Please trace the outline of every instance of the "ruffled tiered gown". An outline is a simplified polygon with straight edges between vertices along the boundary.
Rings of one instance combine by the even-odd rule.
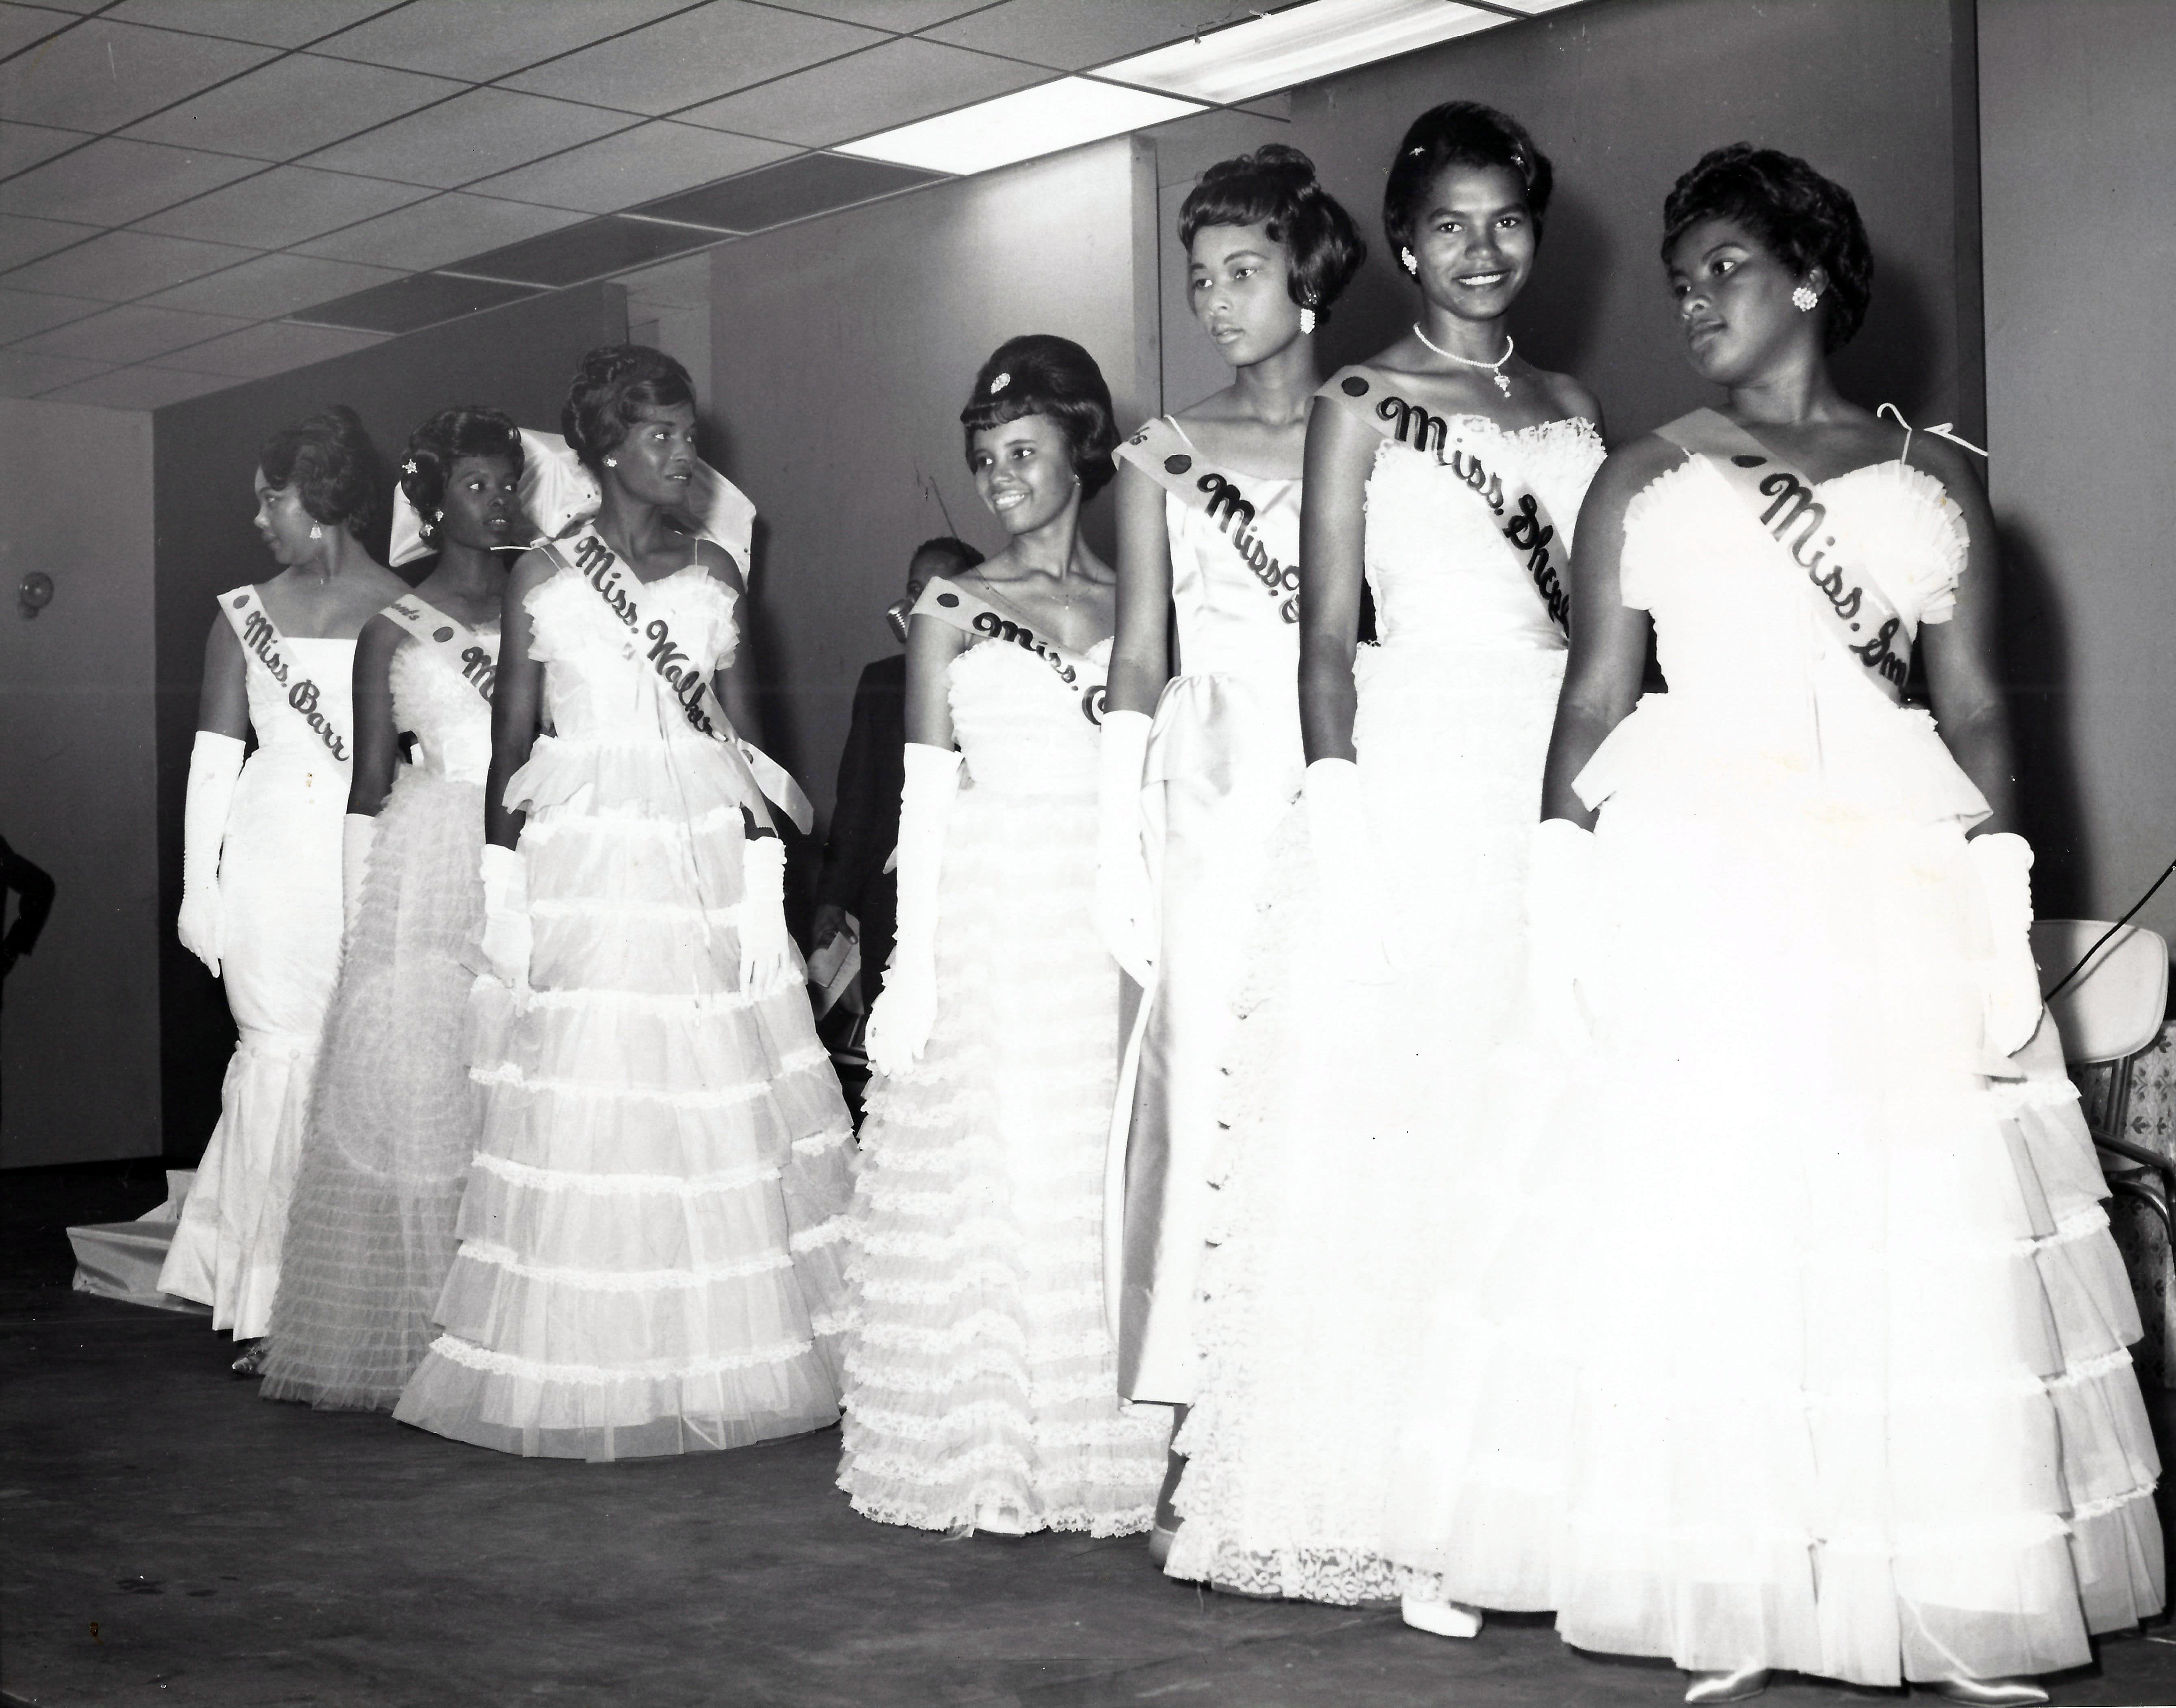
[[[1368,481],[1364,557],[1382,640],[1358,651],[1354,740],[1395,977],[1384,985],[1348,982],[1319,939],[1303,813],[1289,814],[1270,856],[1275,873],[1231,1053],[1225,1107],[1228,1147],[1202,1281],[1203,1384],[1177,1444],[1189,1457],[1176,1501],[1183,1521],[1166,1569],[1250,1593],[1349,1604],[1398,1595],[1405,1580],[1384,1555],[1384,1515],[1396,1424],[1411,1401],[1425,1305],[1439,1271],[1450,1200],[1462,1187],[1446,1160],[1455,1137],[1477,1123],[1488,1063],[1516,995],[1523,946],[1520,894],[1564,658],[1564,639],[1488,506],[1439,456],[1384,440]],[[1454,421],[1454,440],[1531,487],[1566,533],[1604,452],[1590,423],[1567,420],[1512,432],[1473,416]]]
[[[415,762],[401,768],[382,812],[326,1027],[269,1335],[261,1394],[331,1409],[390,1410],[437,1333],[432,1315],[456,1252],[455,1220],[468,1165],[480,1135],[483,1091],[471,1080],[467,1011],[483,915],[478,867],[490,735],[491,705],[444,655],[405,641],[392,659],[390,679],[396,726],[417,737]]]
[[[347,758],[335,758],[264,671],[251,665],[244,672],[250,721],[258,745],[243,766],[231,804],[220,861],[220,955],[223,988],[240,1036],[222,1084],[220,1115],[199,1165],[160,1279],[160,1290],[212,1306],[214,1326],[244,1341],[264,1335],[270,1319],[323,1028],[341,957],[341,840],[351,768]],[[353,640],[282,637],[280,644],[292,675],[318,685],[318,709],[337,731],[351,731]]]
[[[1118,972],[1091,922],[1096,806],[1096,729],[1044,661],[1010,645],[972,645],[950,665],[949,703],[967,773],[948,825],[938,898],[937,1017],[923,1057],[910,1071],[871,1083],[855,1206],[855,1315],[840,1484],[864,1515],[901,1525],[1123,1533],[1147,1529],[1163,1468],[1169,1412],[1122,1401],[1104,1308],[1102,1248],[1105,1157],[1118,1058]]]
[[[1524,1155],[1521,1181],[1486,1194],[1505,1214],[1444,1299],[1438,1381],[1418,1394],[1393,1519],[1394,1550],[1461,1599],[1498,1608],[1553,1609],[1568,1643],[1709,1669],[1762,1664],[1885,1687],[1907,1678],[2047,1673],[2088,1661],[2087,1633],[2130,1624],[2163,1603],[2162,1548],[2150,1493],[2158,1468],[2125,1346],[2140,1326],[2099,1200],[2106,1190],[2049,1023],[2016,1060],[1990,1059],[1980,994],[1991,932],[1963,835],[1988,809],[1921,712],[1893,706],[1832,639],[1769,539],[1711,467],[1696,459],[1651,483],[1626,514],[1621,596],[1652,613],[1670,692],[1646,699],[1575,781],[1595,806],[1601,929],[1583,981],[1595,1037],[1584,1063],[1559,1061],[1564,1101]],[[1912,628],[1950,616],[1967,547],[1961,519],[1934,479],[1895,461],[1858,469],[1818,487],[1839,552],[1876,580]]]
[[[571,567],[530,594],[533,655],[545,662],[547,734],[508,786],[507,802],[528,814],[522,835],[534,938],[530,990],[519,995],[503,1051],[487,1052],[476,1070],[487,1089],[484,1128],[459,1213],[460,1247],[435,1314],[443,1329],[401,1397],[395,1417],[452,1438],[514,1453],[601,1460],[725,1448],[823,1428],[837,1418],[836,1344],[845,1303],[842,1240],[851,1184],[849,1118],[798,980],[758,1000],[738,987],[744,814],[764,809],[737,750],[694,731],[635,636]],[[735,595],[694,564],[633,591],[645,623],[664,621],[693,668],[708,675],[733,652]]]

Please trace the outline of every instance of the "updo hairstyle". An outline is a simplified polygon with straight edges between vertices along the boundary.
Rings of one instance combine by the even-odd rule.
[[[598,347],[585,355],[561,412],[563,435],[582,462],[594,472],[622,443],[642,408],[695,405],[695,391],[686,368],[674,358],[651,346],[630,344]]]
[[[318,524],[343,526],[358,539],[373,530],[381,517],[383,474],[379,457],[357,413],[345,405],[335,405],[273,434],[261,448],[257,465],[269,484],[277,489],[292,488],[305,511]]]
[[[1795,155],[1740,142],[1711,150],[1677,181],[1666,199],[1662,253],[1666,264],[1676,243],[1691,226],[1711,218],[1727,218],[1742,226],[1794,274],[1802,276],[1817,265],[1828,275],[1824,346],[1831,351],[1848,342],[1862,325],[1870,300],[1874,262],[1865,228],[1851,193]]]
[[[1447,167],[1504,168],[1520,179],[1537,239],[1542,232],[1553,182],[1553,166],[1519,121],[1487,105],[1463,101],[1442,103],[1417,117],[1406,133],[1385,182],[1384,226],[1393,252],[1411,247],[1414,227],[1436,178]]]
[[[1178,235],[1189,249],[1199,232],[1206,226],[1264,225],[1270,238],[1287,246],[1291,264],[1286,286],[1292,302],[1315,311],[1319,322],[1327,321],[1330,307],[1360,268],[1366,253],[1364,240],[1347,211],[1322,187],[1309,156],[1286,144],[1268,144],[1248,154],[1217,162],[1205,170],[1181,206]]]
[[[408,442],[399,484],[415,510],[427,539],[436,534],[435,518],[443,506],[446,485],[456,459],[465,456],[506,459],[518,476],[524,465],[525,455],[519,429],[511,417],[497,410],[479,406],[455,406],[441,411],[416,429]]]
[[[1058,424],[1068,443],[1073,468],[1081,481],[1084,501],[1095,496],[1115,476],[1112,453],[1119,438],[1110,392],[1094,359],[1079,344],[1056,335],[1038,334],[1017,336],[1000,345],[979,370],[971,400],[960,414],[967,454],[971,456],[975,434],[1005,422],[1034,414],[1047,416]]]

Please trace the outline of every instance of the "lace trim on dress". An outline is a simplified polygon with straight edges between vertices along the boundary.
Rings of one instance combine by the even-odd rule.
[[[471,1369],[544,1384],[607,1387],[632,1381],[698,1378],[794,1363],[808,1357],[814,1349],[812,1341],[785,1341],[739,1354],[708,1357],[684,1363],[669,1360],[650,1361],[616,1368],[532,1360],[479,1347],[449,1335],[442,1335],[432,1343],[432,1352]]]

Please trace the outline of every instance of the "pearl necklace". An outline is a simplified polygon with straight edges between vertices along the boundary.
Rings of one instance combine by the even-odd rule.
[[[1506,333],[1506,347],[1503,355],[1493,362],[1481,362],[1462,356],[1438,345],[1429,338],[1419,323],[1413,323],[1412,331],[1427,347],[1443,357],[1465,366],[1489,371],[1496,388],[1507,397],[1510,391],[1510,381],[1501,370],[1515,353],[1515,345],[1510,335]]]

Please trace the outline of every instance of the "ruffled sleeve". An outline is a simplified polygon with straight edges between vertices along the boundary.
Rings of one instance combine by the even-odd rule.
[[[1876,570],[1886,591],[1913,623],[1940,623],[1953,617],[1957,588],[1967,563],[1970,541],[1964,516],[1938,478],[1901,461],[1890,461],[1855,471],[1836,485],[1849,482],[1857,488],[1852,508],[1854,554]]]
[[[1667,566],[1672,556],[1684,547],[1667,520],[1671,504],[1678,501],[1695,465],[1689,460],[1662,473],[1636,493],[1625,509],[1618,571],[1620,603],[1629,608],[1651,611],[1657,585],[1656,579]]]
[[[569,595],[576,590],[574,574],[563,568],[530,590],[524,601],[530,620],[531,632],[529,655],[532,661],[541,662],[563,658],[580,635],[580,612],[579,607],[570,608]]]

